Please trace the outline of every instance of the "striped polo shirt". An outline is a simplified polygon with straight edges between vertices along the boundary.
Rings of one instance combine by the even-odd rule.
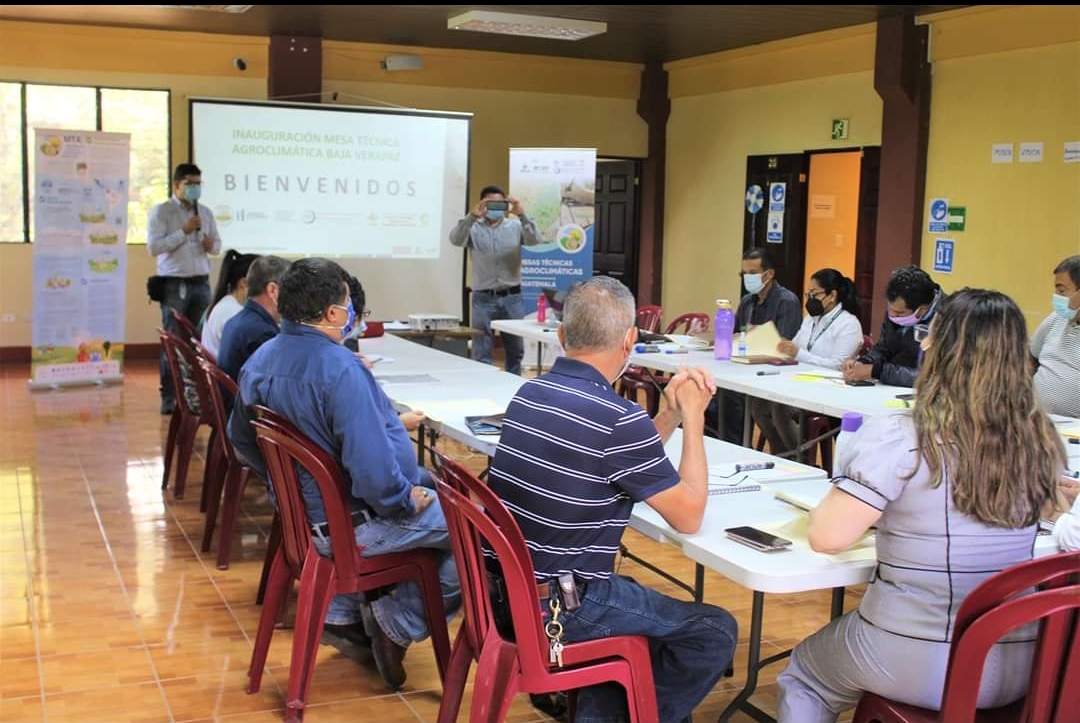
[[[610,383],[591,365],[566,357],[557,359],[550,372],[524,383],[507,409],[498,446],[489,473],[489,486],[503,500],[519,524],[532,557],[537,579],[543,581],[568,572],[583,580],[608,578],[613,572],[616,553],[634,503],[642,501],[679,483],[679,476],[666,455],[655,424],[638,404],[616,395]]]
[[[1034,377],[1034,385],[1037,398],[1048,413],[1059,414],[1071,417],[1080,417],[1080,324],[1076,319],[1068,320],[1053,312],[1041,324],[1031,338],[1031,353],[1040,363]]]

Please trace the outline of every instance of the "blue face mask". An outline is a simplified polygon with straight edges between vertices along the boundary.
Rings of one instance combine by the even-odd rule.
[[[1067,320],[1073,319],[1080,310],[1069,308],[1069,296],[1058,294],[1054,294],[1052,298],[1052,305],[1054,310],[1058,315]]]
[[[197,201],[201,196],[201,186],[191,185],[184,186],[184,199],[192,203]]]
[[[750,294],[757,294],[764,288],[763,274],[744,274],[742,279],[747,290]]]
[[[337,304],[337,308],[346,308],[348,316],[346,324],[341,329],[341,335],[343,339],[349,336],[356,319],[356,312],[353,303],[350,298],[350,300],[347,307],[343,307]]]
[[[494,221],[499,220],[503,218],[506,212],[502,210],[487,210],[485,214],[487,219]]]

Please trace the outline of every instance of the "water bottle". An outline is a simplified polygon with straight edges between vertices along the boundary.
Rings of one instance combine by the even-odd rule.
[[[732,340],[735,324],[735,316],[730,301],[726,299],[716,299],[717,308],[714,327],[714,358],[718,360],[729,360],[732,355]]]
[[[834,468],[832,472],[834,478],[843,474],[839,464],[841,453],[844,446],[850,443],[851,439],[860,428],[863,422],[863,418],[862,414],[855,412],[849,412],[844,414],[841,420],[841,427],[834,446]]]
[[[537,319],[538,323],[545,324],[546,322],[546,314],[547,308],[546,297],[542,292],[537,299]]]
[[[739,333],[737,348],[737,356],[743,357],[747,357],[747,351],[746,332],[743,328]]]

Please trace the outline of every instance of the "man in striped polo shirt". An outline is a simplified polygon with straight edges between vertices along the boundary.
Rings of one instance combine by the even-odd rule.
[[[681,371],[667,385],[665,409],[653,421],[637,403],[619,397],[611,387],[625,369],[636,338],[634,298],[618,280],[599,276],[574,287],[567,295],[558,336],[567,356],[557,360],[550,372],[524,384],[508,407],[488,483],[517,518],[531,553],[538,583],[549,583],[566,574],[573,575],[581,607],[560,613],[566,643],[626,634],[649,637],[660,721],[683,721],[711,690],[731,662],[737,639],[737,623],[729,613],[718,607],[673,599],[614,573],[615,557],[634,502],[644,502],[658,511],[677,531],[692,533],[700,527],[707,498],[707,466],[703,441],[704,411],[715,390],[711,376],[699,369]],[[581,690],[575,721],[626,720],[626,694],[615,684]],[[678,472],[667,458],[662,444],[681,422],[683,426],[682,456]],[[556,586],[540,587],[543,609]]]

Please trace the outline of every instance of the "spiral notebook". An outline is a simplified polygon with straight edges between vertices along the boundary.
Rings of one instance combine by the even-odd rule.
[[[708,486],[708,494],[709,496],[762,490],[762,486],[745,475],[736,478],[726,479],[710,475]]]

